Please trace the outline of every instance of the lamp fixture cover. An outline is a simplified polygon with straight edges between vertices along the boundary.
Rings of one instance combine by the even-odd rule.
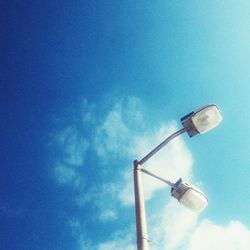
[[[208,200],[206,196],[200,190],[193,186],[187,183],[184,183],[181,178],[174,184],[174,185],[171,190],[171,195],[176,198],[179,202],[189,209],[193,211],[198,213],[205,209],[208,204]]]
[[[222,117],[218,108],[216,105],[212,104],[213,105],[208,105],[193,112],[185,116],[181,119],[181,121],[183,125],[190,137],[192,137],[197,134],[199,133],[201,134],[205,133],[214,128],[222,121]]]

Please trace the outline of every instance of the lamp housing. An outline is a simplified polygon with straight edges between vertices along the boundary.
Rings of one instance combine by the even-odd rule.
[[[195,212],[200,212],[205,209],[208,204],[208,200],[206,196],[200,190],[193,186],[185,182],[184,183],[181,177],[172,187],[171,190],[171,195],[175,198],[183,205],[189,209]]]
[[[201,134],[205,133],[214,128],[222,121],[222,117],[219,110],[217,106],[213,104],[211,104],[194,111],[183,117],[181,119],[182,124],[189,136],[192,137],[199,133]]]

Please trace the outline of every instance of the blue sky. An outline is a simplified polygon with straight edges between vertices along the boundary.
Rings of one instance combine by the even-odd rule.
[[[218,104],[224,120],[218,128],[206,134],[190,138],[185,134],[174,141],[153,159],[149,161],[145,167],[173,181],[181,176],[201,188],[209,197],[209,205],[200,216],[191,213],[170,197],[168,188],[147,176],[143,179],[149,228],[150,249],[159,250],[213,250],[217,249],[244,250],[250,248],[250,184],[249,179],[250,97],[249,76],[250,60],[250,1],[140,1],[4,1],[0,3],[1,37],[1,83],[0,87],[1,115],[0,129],[1,141],[0,206],[0,241],[3,249],[14,249],[129,250],[136,249],[132,176],[133,160],[139,159],[171,133],[181,127],[180,118],[196,108],[211,103]]]

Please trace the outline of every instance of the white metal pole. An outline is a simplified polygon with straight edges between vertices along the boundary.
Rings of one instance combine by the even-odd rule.
[[[140,250],[148,250],[148,237],[147,228],[146,217],[144,200],[142,182],[140,167],[138,160],[134,161],[134,183],[135,203],[135,208],[136,222],[137,242],[137,249]]]
[[[134,161],[134,183],[135,205],[136,224],[137,240],[137,249],[140,250],[148,250],[148,237],[147,228],[146,217],[144,200],[142,184],[141,171],[141,165],[145,163],[147,161],[161,149],[173,139],[178,136],[185,132],[186,130],[187,129],[183,128],[178,131],[174,133],[167,138],[160,144],[139,161],[137,160]],[[163,180],[162,178],[157,177],[151,173],[147,171],[143,171],[157,178]],[[164,180],[167,184],[171,185],[173,184]]]

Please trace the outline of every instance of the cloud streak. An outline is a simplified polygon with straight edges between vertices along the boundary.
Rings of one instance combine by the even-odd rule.
[[[233,250],[241,250],[250,249],[250,230],[244,225],[238,221],[232,221],[226,226],[221,226],[216,224],[211,221],[206,219],[202,221],[199,225],[193,232],[190,238],[190,242],[187,250],[197,250],[201,249],[206,250],[213,250],[211,249],[218,250],[222,249]]]
[[[159,125],[154,128],[148,125],[144,116],[143,106],[140,100],[134,97],[128,97],[114,102],[110,109],[103,111],[102,118],[98,120],[96,110],[93,105],[84,114],[83,123],[91,122],[93,132],[89,138],[83,138],[80,130],[73,125],[64,130],[57,139],[63,149],[63,155],[54,168],[59,183],[78,187],[84,183],[80,176],[79,168],[83,167],[86,157],[86,151],[89,150],[99,162],[95,167],[101,181],[96,188],[91,187],[83,194],[75,198],[77,204],[83,207],[88,203],[94,203],[99,212],[98,217],[99,223],[105,223],[116,220],[134,205],[132,159],[141,158],[164,139],[178,129],[176,121],[170,121],[166,124]],[[213,220],[204,219],[200,221],[197,215],[180,206],[177,201],[170,198],[159,199],[157,195],[165,191],[166,185],[155,180],[151,177],[143,175],[143,181],[148,217],[150,244],[151,249],[156,250],[213,250],[218,249],[241,250],[250,249],[250,235],[248,228],[238,221],[232,221],[226,226],[217,225]],[[189,182],[196,182],[193,172],[193,164],[194,160],[182,137],[178,137],[146,164],[144,167],[173,182],[182,177]],[[107,240],[100,242],[93,242],[85,234],[81,234],[79,241],[82,249],[105,250],[112,250],[116,249],[131,250],[136,248],[134,234],[131,234],[131,227],[134,231],[134,222],[127,222],[130,224],[122,230],[112,232]],[[72,228],[80,228],[78,223],[71,223]],[[98,171],[104,168],[106,172]],[[117,163],[119,161],[119,167],[115,167]],[[110,202],[102,202],[106,200]]]

